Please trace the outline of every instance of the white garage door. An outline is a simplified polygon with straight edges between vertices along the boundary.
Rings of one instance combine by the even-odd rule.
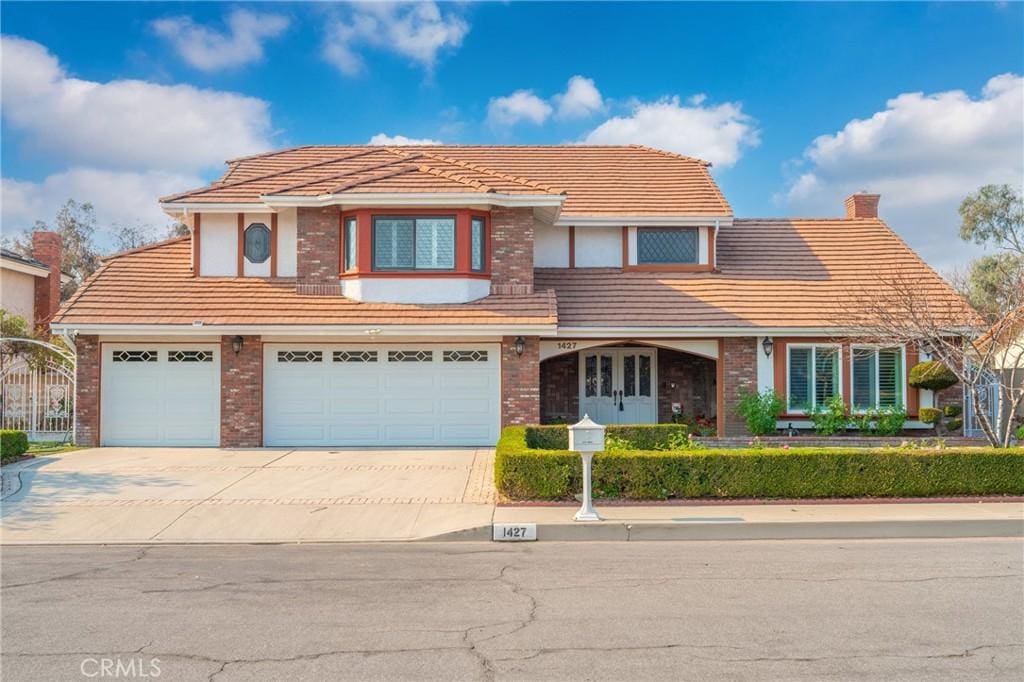
[[[493,445],[498,438],[500,413],[500,346],[496,344],[342,345],[306,345],[266,344],[264,351],[264,423],[266,444],[296,446],[428,446]]]
[[[105,344],[103,346],[101,376],[101,439],[104,445],[219,446],[220,402],[220,361],[218,345],[182,344]]]

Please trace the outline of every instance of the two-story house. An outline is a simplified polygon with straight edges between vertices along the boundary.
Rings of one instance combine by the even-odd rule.
[[[70,279],[61,272],[63,249],[60,234],[44,231],[34,231],[32,235],[32,257],[26,256],[8,249],[0,249],[0,307],[6,314],[21,317],[31,330],[46,329],[59,307],[61,285]]]
[[[189,226],[190,236],[111,257],[61,310],[52,328],[74,337],[78,350],[77,438],[82,444],[269,446],[492,445],[502,425],[575,420],[585,412],[603,424],[668,422],[676,415],[708,417],[722,435],[744,433],[735,405],[742,390],[774,388],[787,402],[784,424],[806,425],[807,412],[835,394],[859,408],[904,404],[914,422],[918,408],[938,398],[907,387],[907,372],[918,356],[917,349],[859,346],[844,339],[833,312],[886,267],[912,273],[933,296],[956,298],[950,288],[877,217],[878,195],[858,194],[847,199],[845,217],[811,219],[738,219],[701,160],[638,146],[469,146],[401,147],[312,146],[232,160],[222,178],[210,185],[162,199],[164,211]]]

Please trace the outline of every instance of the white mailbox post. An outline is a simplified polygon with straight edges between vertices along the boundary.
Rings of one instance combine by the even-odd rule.
[[[583,493],[582,506],[575,516],[575,521],[600,521],[601,517],[597,513],[592,504],[592,460],[595,452],[604,450],[605,444],[605,427],[594,422],[585,414],[581,421],[568,427],[569,435],[569,449],[580,453],[582,461],[583,473]]]

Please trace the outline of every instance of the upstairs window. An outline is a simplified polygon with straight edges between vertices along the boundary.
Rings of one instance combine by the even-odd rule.
[[[455,217],[374,217],[373,222],[373,269],[380,271],[421,270],[453,270],[455,266]]]
[[[698,243],[698,230],[694,228],[637,228],[637,265],[699,264]]]
[[[832,396],[841,395],[840,374],[840,347],[833,345],[813,345],[787,345],[788,361],[787,392],[787,406],[789,412],[812,412],[818,407],[824,407],[826,401]]]
[[[244,231],[244,254],[246,259],[252,263],[264,263],[270,258],[271,250],[271,234],[269,229],[265,224],[259,223],[253,223]]]
[[[485,234],[485,222],[483,218],[474,217],[471,221],[471,269],[474,271],[480,271],[484,270]]]
[[[357,221],[355,217],[347,217],[344,222],[344,262],[343,267],[344,271],[349,271],[354,269],[357,261]]]
[[[903,386],[905,382],[904,371],[903,352],[901,348],[854,347],[852,353],[852,395],[853,409],[859,411],[884,407],[900,407],[904,405]]]

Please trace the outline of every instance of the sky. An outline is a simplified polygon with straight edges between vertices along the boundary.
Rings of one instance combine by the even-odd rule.
[[[164,225],[157,197],[207,183],[222,174],[225,159],[295,145],[427,141],[470,144],[640,143],[706,159],[738,217],[842,215],[845,195],[862,190],[881,193],[880,215],[941,273],[961,267],[980,250],[959,241],[957,207],[964,195],[989,182],[1024,186],[1024,3],[413,3],[50,3],[5,1],[0,5],[2,218],[5,235],[50,218],[67,198],[94,203],[104,240],[120,225]]]

